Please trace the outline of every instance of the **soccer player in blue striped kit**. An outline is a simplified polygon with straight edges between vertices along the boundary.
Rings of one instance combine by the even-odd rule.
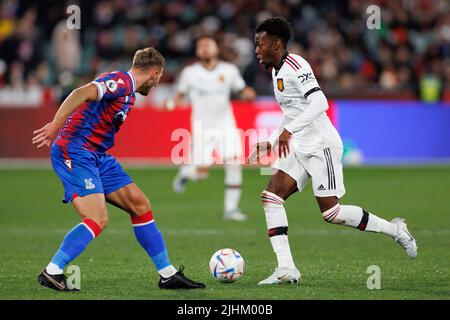
[[[160,276],[158,285],[162,289],[186,289],[205,288],[203,284],[191,280],[184,276],[182,266],[178,272],[170,262],[164,240],[155,223],[150,202],[141,190],[124,171],[115,158],[106,152],[114,145],[114,136],[132,109],[135,99],[135,91],[145,96],[158,84],[164,69],[165,61],[158,51],[151,47],[137,51],[133,59],[132,67],[128,72],[116,71],[101,75],[92,82],[73,91],[62,104],[52,121],[34,132],[33,143],[39,148],[45,146],[51,147],[51,159],[53,167],[63,184],[65,192],[64,203],[72,203],[83,221],[67,233],[59,249],[46,267],[38,276],[38,281],[42,286],[61,291],[72,291],[67,286],[66,278],[63,271],[66,266],[83,252],[88,245],[98,236],[106,226],[108,221],[108,214],[105,201],[129,213],[136,238],[152,260]]]

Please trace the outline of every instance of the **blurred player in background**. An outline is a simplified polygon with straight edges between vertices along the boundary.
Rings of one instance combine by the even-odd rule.
[[[115,158],[106,152],[114,145],[114,137],[135,103],[135,91],[145,96],[158,84],[163,72],[165,61],[158,51],[151,47],[136,51],[130,71],[126,72],[118,71],[102,74],[92,82],[73,91],[62,104],[52,121],[34,132],[33,143],[39,148],[45,146],[51,147],[51,159],[53,167],[63,184],[65,191],[64,203],[72,203],[83,221],[67,233],[59,249],[48,265],[38,276],[38,281],[42,286],[61,291],[72,291],[67,286],[64,268],[84,251],[88,244],[98,236],[108,223],[108,214],[105,201],[121,209],[130,214],[135,236],[152,260],[161,276],[158,284],[161,289],[204,288],[204,285],[190,280],[183,275],[183,266],[178,272],[169,260],[164,240],[155,223],[150,202],[141,190],[125,172]]]
[[[273,274],[258,284],[297,283],[300,279],[300,274],[293,261],[288,240],[288,222],[283,202],[291,195],[304,189],[311,178],[314,193],[324,220],[330,223],[348,226],[364,231],[379,232],[391,237],[402,246],[410,257],[416,257],[417,253],[416,241],[409,232],[404,219],[396,218],[389,222],[357,206],[340,204],[339,200],[345,193],[342,164],[341,160],[343,148],[341,139],[325,112],[328,108],[328,102],[318,83],[308,62],[300,56],[287,52],[287,44],[292,35],[291,27],[284,18],[270,18],[259,24],[256,28],[255,42],[257,59],[268,68],[272,68],[272,73],[275,97],[283,113],[283,119],[267,142],[258,143],[247,161],[253,164],[259,157],[264,155],[278,143],[278,160],[273,166],[277,171],[271,178],[268,185],[261,195],[267,223],[269,237],[278,261],[278,266]]]
[[[255,91],[246,85],[237,67],[219,59],[219,45],[213,36],[203,35],[196,40],[196,55],[199,61],[183,69],[176,90],[175,98],[165,101],[165,107],[170,110],[182,103],[184,96],[188,98],[192,106],[192,138],[191,163],[181,166],[173,184],[174,191],[178,193],[183,192],[188,181],[199,181],[207,178],[209,168],[214,162],[213,151],[218,152],[224,165],[225,175],[224,218],[231,220],[242,221],[246,219],[246,215],[241,212],[238,206],[241,194],[242,177],[241,158],[243,154],[241,140],[231,106],[230,98],[232,94],[238,95],[242,100],[250,101],[254,99],[256,95]]]

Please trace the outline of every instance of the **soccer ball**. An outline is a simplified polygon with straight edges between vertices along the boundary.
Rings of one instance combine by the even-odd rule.
[[[228,248],[218,250],[212,256],[209,265],[210,271],[213,277],[218,280],[222,282],[233,282],[240,278],[244,271],[245,265],[244,260],[240,254],[235,250]]]

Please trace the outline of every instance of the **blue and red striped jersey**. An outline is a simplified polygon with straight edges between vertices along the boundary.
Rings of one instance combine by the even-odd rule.
[[[93,152],[104,153],[114,145],[114,136],[126,118],[132,108],[135,101],[135,78],[131,71],[126,72],[117,71],[102,74],[92,82],[97,87],[98,93],[97,101],[85,102],[69,116],[64,126],[60,131],[54,143],[63,148],[78,147],[82,147]]]

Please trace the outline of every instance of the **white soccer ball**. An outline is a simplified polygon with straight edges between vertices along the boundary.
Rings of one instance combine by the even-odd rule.
[[[213,277],[218,280],[222,282],[233,282],[240,278],[243,274],[245,266],[244,260],[240,254],[235,250],[228,248],[218,250],[212,256],[209,265],[210,271]]]

